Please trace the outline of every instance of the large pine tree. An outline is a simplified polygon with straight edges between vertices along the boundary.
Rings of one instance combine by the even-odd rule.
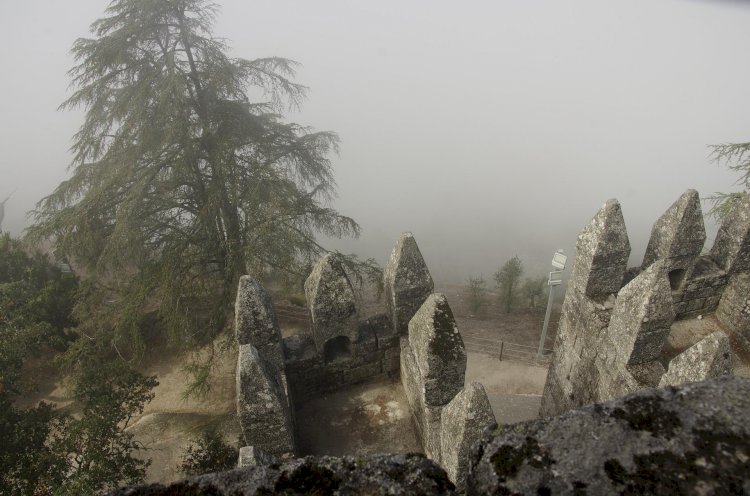
[[[306,88],[292,81],[295,63],[283,58],[242,59],[228,57],[226,43],[212,35],[212,23],[218,8],[206,0],[113,0],[104,17],[91,24],[92,38],[77,39],[72,49],[77,64],[70,72],[74,93],[60,108],[85,108],[85,121],[74,138],[72,176],[38,204],[31,237],[54,239],[59,253],[69,257],[86,271],[88,286],[78,312],[82,322],[105,324],[115,344],[138,343],[139,320],[146,309],[157,308],[162,326],[177,342],[196,343],[214,335],[224,325],[240,274],[279,270],[302,275],[303,268],[324,250],[316,241],[316,232],[331,236],[358,235],[359,225],[327,206],[335,190],[329,154],[337,149],[338,137],[332,132],[317,132],[282,119],[281,112],[299,106]],[[251,101],[249,93],[261,95],[261,101]]]

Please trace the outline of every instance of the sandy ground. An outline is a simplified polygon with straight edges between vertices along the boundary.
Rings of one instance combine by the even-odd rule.
[[[299,407],[296,414],[298,447],[301,455],[361,455],[377,453],[398,453],[421,452],[421,447],[401,383],[386,380],[378,382],[346,388],[310,401]]]
[[[541,397],[546,379],[547,371],[546,366],[539,366],[505,360],[500,361],[493,357],[483,354],[469,352],[467,356],[466,382],[481,382],[485,388],[498,424],[509,424],[537,418],[541,401]]]
[[[235,390],[236,350],[230,349],[218,352],[212,369],[210,393],[204,398],[183,399],[182,394],[188,379],[182,369],[184,358],[166,354],[143,369],[144,374],[157,376],[159,384],[154,390],[155,397],[145,408],[143,414],[128,429],[147,449],[138,455],[152,460],[147,475],[147,482],[169,482],[183,477],[178,468],[184,451],[191,442],[208,429],[222,433],[227,444],[239,446],[240,427],[236,417]]]

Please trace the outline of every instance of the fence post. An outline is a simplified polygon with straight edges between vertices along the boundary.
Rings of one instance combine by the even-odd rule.
[[[503,352],[504,346],[504,341],[501,341],[500,344],[500,349],[499,360],[502,361]]]

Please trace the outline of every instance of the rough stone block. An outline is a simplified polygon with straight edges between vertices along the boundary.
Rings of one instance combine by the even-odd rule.
[[[355,293],[350,281],[337,255],[333,254],[328,254],[319,261],[306,281],[304,287],[311,318],[313,339],[319,354],[323,354],[326,342],[334,338],[341,336],[348,338],[351,344],[356,343],[358,328],[358,317]]]
[[[353,384],[367,381],[369,379],[375,378],[383,373],[382,369],[382,365],[380,361],[352,368],[349,370],[343,372],[343,380],[346,385]]]
[[[327,456],[315,456],[281,461],[269,465],[253,467],[246,467],[224,472],[206,474],[166,485],[152,484],[116,489],[111,496],[170,496],[207,495],[214,496],[306,495],[392,496],[397,495],[455,495],[454,486],[443,469],[435,462],[419,454],[386,454],[337,457]]]
[[[642,387],[657,387],[661,379],[665,372],[664,366],[658,361],[642,363],[639,364],[626,366],[626,368],[631,375],[638,383]]]
[[[664,387],[668,385],[677,385],[689,382],[696,382],[732,373],[733,363],[729,339],[723,332],[717,331],[698,342],[671,360],[667,371],[660,380],[659,387]]]
[[[269,455],[259,448],[252,446],[245,446],[240,448],[239,453],[238,468],[244,467],[268,465],[277,461],[276,457]]]
[[[740,272],[750,271],[750,196],[743,193],[741,198],[723,220],[710,253],[710,257],[716,262],[719,267],[729,274]]]
[[[245,275],[240,278],[235,305],[235,333],[239,345],[252,344],[267,361],[275,366],[279,370],[283,370],[284,362],[283,352],[281,343],[282,339],[276,313],[270,296],[264,288],[252,277]]]
[[[368,321],[360,321],[358,328],[357,347],[357,353],[359,354],[372,352],[378,350],[378,341],[376,331],[370,327]]]
[[[391,328],[387,331],[383,331],[378,333],[378,345],[379,349],[386,350],[399,349],[399,345],[400,335],[395,333]]]
[[[240,344],[236,377],[237,385],[237,412],[245,444],[255,446],[273,455],[294,452],[294,442],[289,405],[280,376],[269,363],[264,360],[253,346]]]
[[[420,373],[426,404],[434,406],[445,405],[463,388],[466,368],[466,353],[462,339],[446,297],[442,294],[431,294],[409,323],[409,344],[413,352]]]
[[[607,295],[615,293],[619,290],[627,268],[627,262],[630,252],[630,245],[620,206],[617,200],[608,200],[592,220],[579,235],[576,247],[576,256],[568,287],[591,297]]]
[[[384,360],[385,359],[394,358],[398,358],[400,354],[400,348],[398,347],[391,347],[389,348],[383,349]]]
[[[479,382],[473,382],[462,390],[443,410],[441,418],[441,457],[440,461],[459,492],[465,490],[465,483],[471,461],[472,449],[480,440],[485,429],[495,427],[497,423],[484,387]]]
[[[599,353],[614,353],[618,358],[619,363],[631,365],[656,361],[667,338],[675,315],[673,309],[670,285],[665,271],[667,263],[662,259],[649,267],[620,291],[614,308],[607,332],[608,347]]]
[[[594,405],[558,417],[525,422],[503,428],[494,436],[488,435],[477,449],[467,485],[469,495],[505,494],[550,495],[671,494],[727,494],[747,492],[750,446],[750,380],[727,377],[702,383],[658,390],[649,389],[608,403]]]
[[[382,367],[383,373],[387,373],[398,372],[400,369],[400,354],[397,356],[393,356],[384,358],[382,362]]]
[[[383,335],[393,335],[392,323],[390,317],[385,313],[381,313],[369,317],[360,321],[360,328],[365,327],[373,332],[378,338]]]
[[[311,335],[305,334],[283,337],[283,343],[285,356],[287,366],[292,366],[308,368],[313,366],[320,361]]]
[[[750,274],[746,273],[739,273],[733,275],[722,296],[716,311],[716,315],[720,322],[737,334],[750,341]]]
[[[706,236],[699,196],[697,191],[690,189],[680,196],[654,224],[641,268],[646,268],[658,260],[667,259],[666,271],[681,270],[687,270],[699,255],[705,242]]]
[[[434,283],[413,235],[408,231],[401,235],[392,251],[389,259],[384,270],[384,293],[387,311],[392,321],[393,328],[397,334],[404,335],[408,332],[408,323],[434,289]]]

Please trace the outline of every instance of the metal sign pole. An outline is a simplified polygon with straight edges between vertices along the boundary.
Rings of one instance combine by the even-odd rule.
[[[544,345],[546,338],[551,311],[553,303],[553,296],[555,285],[549,285],[548,301],[545,316],[542,333],[538,349],[538,353],[537,357],[540,361],[543,356]],[[552,275],[552,271],[550,274],[550,282]]]
[[[563,252],[563,250],[558,250],[554,255],[551,263],[553,268],[560,269],[549,272],[548,283],[549,290],[548,297],[548,302],[546,310],[542,333],[539,344],[537,356],[538,361],[542,359],[549,321],[553,304],[554,296],[554,290],[555,286],[560,285],[562,281],[561,279],[553,279],[553,275],[562,273],[565,268],[567,257]]]

